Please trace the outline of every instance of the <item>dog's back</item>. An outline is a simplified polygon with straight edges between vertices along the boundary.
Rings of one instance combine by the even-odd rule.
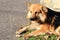
[[[51,23],[52,22],[52,20],[54,20],[53,24],[55,26],[55,28],[58,27],[60,25],[60,12],[57,12],[50,9],[49,8],[47,8],[48,9],[48,13],[47,13],[48,19],[47,20],[49,20],[49,23]],[[53,19],[54,18],[54,19]]]

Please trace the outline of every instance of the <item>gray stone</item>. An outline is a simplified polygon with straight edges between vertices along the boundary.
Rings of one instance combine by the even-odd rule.
[[[26,13],[27,7],[25,4],[26,2],[39,3],[40,0],[0,0],[0,40],[17,40],[19,39],[15,37],[15,34],[16,30],[17,30],[22,26],[26,25],[28,22],[29,21],[25,18],[27,11]]]

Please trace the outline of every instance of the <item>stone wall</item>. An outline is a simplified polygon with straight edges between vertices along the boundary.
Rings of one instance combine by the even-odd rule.
[[[41,0],[40,3],[56,11],[60,11],[60,0]]]

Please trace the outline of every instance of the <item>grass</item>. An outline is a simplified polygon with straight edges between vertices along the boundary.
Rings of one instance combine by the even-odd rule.
[[[32,36],[26,40],[57,40],[57,36],[53,34],[50,35],[50,36],[47,34],[43,34],[36,36]],[[35,30],[28,30],[24,33],[29,33]],[[23,36],[22,36],[18,39],[20,40],[24,40]]]

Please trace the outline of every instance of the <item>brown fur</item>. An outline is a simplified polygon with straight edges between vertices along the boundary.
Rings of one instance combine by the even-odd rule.
[[[27,38],[31,36],[35,36],[45,33],[49,33],[50,32],[55,33],[54,26],[47,23],[44,23],[45,19],[47,18],[46,15],[46,14],[48,11],[46,7],[42,5],[38,4],[28,4],[28,9],[27,20],[28,18],[31,22],[31,24],[23,28],[18,30],[17,32],[16,30],[16,34],[18,34],[18,35],[24,31],[28,29],[36,29],[36,30],[28,34],[25,34],[24,37]],[[44,24],[40,24],[39,21],[41,20]],[[37,17],[37,19],[36,20],[32,18],[34,18]],[[43,9],[42,10],[42,8],[43,8]],[[41,16],[41,14],[42,14],[42,15]],[[31,21],[31,19],[32,19],[32,20]],[[60,28],[59,29],[60,31]],[[58,29],[57,28],[57,30],[58,30]]]

